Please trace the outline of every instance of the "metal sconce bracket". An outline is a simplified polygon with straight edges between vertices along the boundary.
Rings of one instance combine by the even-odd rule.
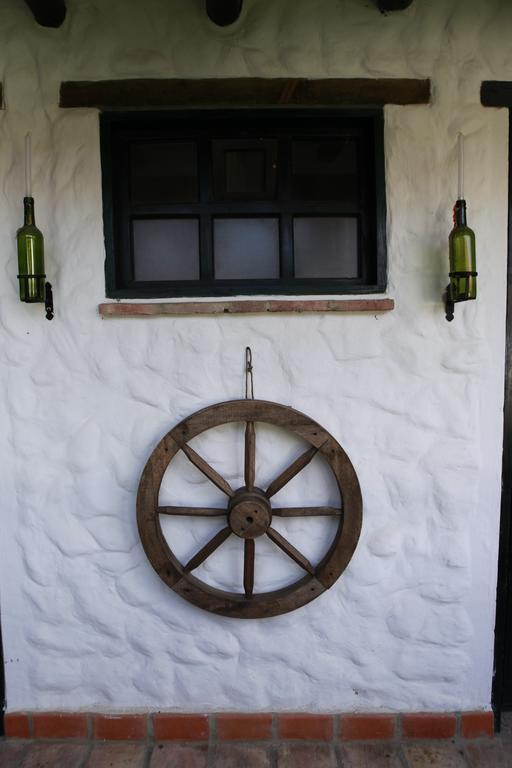
[[[444,296],[446,320],[450,322],[454,319],[454,314],[455,302],[453,298],[452,283],[447,286]],[[466,279],[466,294],[457,300],[458,302],[465,301],[470,299],[469,292],[469,277],[478,277],[478,272],[474,271],[457,271],[449,273],[449,278]]]
[[[444,295],[445,311],[446,321],[451,322],[454,318],[454,308],[455,306],[452,295],[452,287],[450,282],[446,288]]]
[[[50,282],[45,282],[45,304],[46,320],[52,320],[54,316],[54,311],[53,296],[52,287]]]
[[[52,286],[50,282],[46,281],[45,284],[44,301],[45,307],[46,319],[52,320],[54,316],[54,308]],[[32,274],[22,275],[18,274],[17,277],[20,281],[24,281],[28,287],[28,281],[33,280],[43,280],[46,278],[46,274]],[[38,302],[26,302],[29,303],[40,303]]]

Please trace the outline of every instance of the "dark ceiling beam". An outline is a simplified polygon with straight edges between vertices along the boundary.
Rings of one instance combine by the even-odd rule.
[[[43,26],[57,28],[61,26],[66,16],[66,5],[65,0],[24,0],[31,11],[37,23]]]
[[[412,4],[413,0],[378,0],[378,6],[380,11],[383,12],[402,10],[406,9],[408,7]]]
[[[481,85],[481,102],[483,106],[490,107],[504,107],[512,109],[512,81],[483,81]]]
[[[286,106],[306,107],[329,106],[380,106],[386,104],[428,104],[430,99],[430,80],[388,78],[374,79],[350,79],[332,78],[316,80],[279,78],[275,79],[253,78],[210,78],[206,79],[134,79],[99,81],[69,81],[61,83],[60,94],[60,108],[165,108]]]
[[[227,26],[235,22],[239,17],[241,13],[243,2],[243,0],[206,0],[206,8],[208,16],[214,23],[220,26]]]

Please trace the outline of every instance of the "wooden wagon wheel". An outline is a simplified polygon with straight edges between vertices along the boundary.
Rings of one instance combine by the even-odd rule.
[[[194,605],[220,615],[242,618],[261,618],[285,613],[308,603],[333,585],[350,561],[360,534],[362,514],[362,501],[357,475],[347,455],[336,441],[325,429],[305,415],[291,408],[271,402],[247,399],[230,401],[205,408],[188,417],[166,434],[153,451],[142,473],[137,496],[137,520],[143,547],[154,569],[167,585]],[[227,497],[227,505],[223,508],[159,506],[159,490],[167,466],[179,450]],[[231,422],[245,422],[245,449],[244,486],[236,490],[188,444],[191,439],[207,430]],[[340,494],[340,506],[272,508],[271,498],[305,467],[318,454],[323,457],[334,474]],[[264,422],[287,429],[309,443],[310,447],[273,480],[265,491],[257,486],[255,474],[256,439],[255,422]],[[272,517],[325,516],[338,516],[338,526],[333,542],[319,564],[315,566],[272,526]],[[161,528],[160,515],[183,515],[193,517],[227,517],[227,524],[184,565],[180,563],[169,547]],[[265,535],[305,571],[304,577],[284,589],[254,594],[255,538]],[[212,587],[191,573],[227,540],[233,533],[244,540],[243,593],[228,592]]]

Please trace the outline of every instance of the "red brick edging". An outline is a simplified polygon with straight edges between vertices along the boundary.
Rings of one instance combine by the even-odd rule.
[[[494,736],[494,720],[492,711],[454,713],[354,714],[261,713],[249,714],[181,714],[169,713],[123,714],[57,712],[13,712],[5,714],[5,731],[8,738],[124,740],[144,742],[166,741],[203,743],[225,741],[260,741],[276,739],[280,741],[350,741],[451,739],[459,736],[468,739]]]

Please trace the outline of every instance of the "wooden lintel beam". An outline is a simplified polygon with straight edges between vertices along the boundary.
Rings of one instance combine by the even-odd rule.
[[[241,13],[243,2],[243,0],[206,0],[206,10],[209,18],[216,24],[220,26],[227,26],[235,22],[239,17]]]
[[[407,8],[412,4],[413,0],[378,0],[378,6],[380,11],[384,13],[386,12],[393,11],[403,10]]]
[[[57,28],[61,26],[66,16],[66,5],[65,0],[24,0],[31,11],[37,23],[43,26]]]
[[[483,106],[490,107],[501,107],[512,108],[512,81],[483,81],[481,85],[481,102]]]
[[[177,107],[241,107],[286,106],[305,107],[370,106],[424,104],[430,101],[430,79],[375,78],[349,79],[336,78],[320,79],[208,78],[204,79],[133,79],[98,81],[70,81],[61,83],[60,96],[60,106],[64,108],[125,108],[163,109]]]

